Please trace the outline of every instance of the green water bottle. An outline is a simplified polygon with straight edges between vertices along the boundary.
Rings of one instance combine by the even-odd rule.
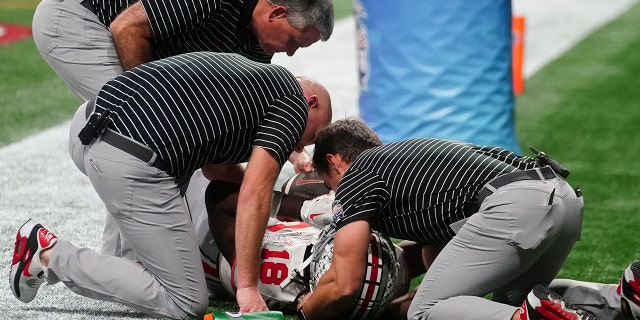
[[[235,319],[238,320],[283,320],[284,316],[282,312],[278,311],[271,311],[249,312],[230,312],[214,311],[216,312],[206,314],[203,320],[231,320]]]

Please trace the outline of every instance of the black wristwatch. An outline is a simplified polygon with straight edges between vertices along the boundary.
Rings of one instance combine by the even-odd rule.
[[[296,314],[298,319],[301,320],[307,320],[307,318],[302,308],[298,309],[298,310]]]

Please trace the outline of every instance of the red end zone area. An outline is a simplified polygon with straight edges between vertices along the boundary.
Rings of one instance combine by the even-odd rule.
[[[26,37],[30,37],[32,33],[30,27],[20,25],[5,23],[0,22],[0,45],[8,44],[9,43],[22,39]]]

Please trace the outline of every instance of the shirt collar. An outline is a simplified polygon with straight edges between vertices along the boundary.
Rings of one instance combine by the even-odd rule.
[[[238,26],[237,27],[239,32],[241,32],[248,27],[249,24],[251,20],[252,14],[256,6],[258,0],[246,0],[248,1],[243,1],[243,5],[240,9],[240,18],[238,22]]]

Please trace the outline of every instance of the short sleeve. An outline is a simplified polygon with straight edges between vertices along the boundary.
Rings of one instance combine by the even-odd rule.
[[[351,222],[362,220],[368,220],[374,215],[381,212],[388,203],[390,198],[390,193],[385,183],[378,174],[367,170],[349,168],[345,173],[336,191],[336,196],[332,208],[334,215],[334,220],[337,230]]]
[[[221,4],[221,0],[141,0],[141,3],[144,8],[149,20],[154,37],[158,39],[163,39],[171,37],[177,34],[183,34],[201,24],[218,10],[220,10]]]
[[[274,101],[269,107],[269,111],[265,114],[265,118],[259,127],[256,136],[253,147],[261,147],[271,151],[275,154],[281,165],[285,163],[301,139],[307,123],[308,111],[306,101],[303,95],[289,95]]]

